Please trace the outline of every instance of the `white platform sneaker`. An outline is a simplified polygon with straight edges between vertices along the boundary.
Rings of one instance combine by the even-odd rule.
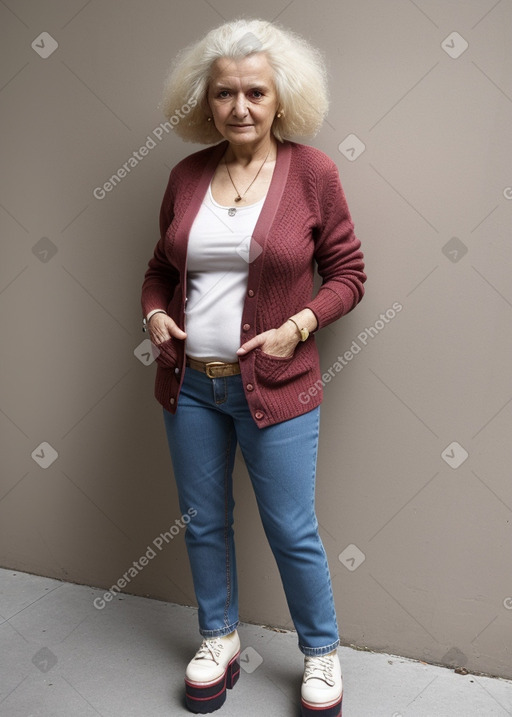
[[[194,658],[190,661],[186,669],[185,679],[187,708],[193,713],[202,714],[210,713],[220,708],[226,700],[226,689],[232,689],[240,676],[240,642],[238,634],[235,630],[229,636],[204,639]]]
[[[304,672],[301,690],[301,711],[302,717],[342,717],[342,695],[343,689],[340,663],[337,652],[326,655],[311,657],[305,655],[304,666]]]

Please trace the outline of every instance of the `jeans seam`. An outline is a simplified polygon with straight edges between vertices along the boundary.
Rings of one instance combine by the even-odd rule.
[[[224,620],[226,627],[229,623],[228,621],[229,615],[229,608],[231,604],[232,591],[231,580],[232,582],[229,542],[229,497],[228,493],[229,475],[229,457],[231,444],[233,433],[233,428],[231,428],[226,445],[225,461],[224,484],[225,514],[224,531],[225,553],[226,581],[226,599],[224,613]]]
[[[323,568],[327,577],[330,601],[332,608],[332,618],[338,632],[338,628],[337,619],[329,565],[325,548],[319,534],[319,525],[316,513],[316,469],[318,457],[318,442],[317,443],[317,449],[313,458],[312,471],[315,478],[312,483],[311,505],[313,515],[315,516],[317,540],[322,549],[323,555]],[[333,651],[339,644],[339,635],[337,640],[329,645],[318,648],[312,648],[299,644],[299,648],[304,654],[315,656],[326,654]],[[315,430],[318,441],[320,417],[320,413],[318,410]]]

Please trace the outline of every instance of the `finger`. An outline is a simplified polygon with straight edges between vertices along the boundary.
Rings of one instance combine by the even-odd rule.
[[[183,330],[179,328],[175,321],[170,317],[165,315],[161,315],[159,326],[160,330],[166,334],[168,334],[168,338],[176,338],[182,340],[186,338],[187,334]]]
[[[171,327],[165,326],[160,330],[153,329],[150,333],[150,338],[153,343],[158,344],[173,338],[180,340],[184,340],[188,335],[183,331],[176,325],[174,325]]]
[[[152,332],[151,334],[150,332],[150,340],[156,345],[162,343],[172,337],[169,337],[171,336],[161,333]]]
[[[169,329],[172,338],[173,337],[182,340],[184,340],[187,336],[186,332],[181,329],[180,329],[175,323],[173,327]]]
[[[182,330],[178,326],[171,317],[161,315],[154,315],[158,317],[150,324],[150,332],[161,341],[167,340],[172,337],[182,340],[186,339],[187,334]]]
[[[236,352],[238,356],[244,355],[254,349],[260,346],[264,342],[264,338],[262,338],[262,335],[257,335],[259,336],[254,337],[247,342],[244,343]]]

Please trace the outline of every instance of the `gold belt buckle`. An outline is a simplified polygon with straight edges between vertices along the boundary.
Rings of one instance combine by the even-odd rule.
[[[212,379],[218,377],[218,375],[214,374],[212,374],[211,370],[225,365],[224,362],[218,361],[213,361],[205,364],[205,371],[207,376]]]

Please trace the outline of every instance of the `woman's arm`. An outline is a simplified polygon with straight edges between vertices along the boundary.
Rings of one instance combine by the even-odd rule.
[[[339,177],[336,165],[332,163],[320,177],[317,192],[318,211],[321,220],[315,234],[315,248],[314,257],[322,280],[322,284],[315,298],[310,301],[304,309],[291,316],[300,328],[306,328],[310,333],[336,320],[354,308],[364,295],[363,285],[366,280],[363,257],[360,247],[360,242],[355,235],[353,224]],[[243,344],[237,352],[240,357],[259,346],[265,353],[283,357],[292,356],[301,337],[296,325],[287,319],[280,327],[263,332]]]
[[[316,296],[307,306],[315,314],[319,329],[336,320],[353,309],[365,294],[363,285],[366,280],[363,255],[360,249],[360,242],[355,235],[354,227],[339,177],[337,168],[333,161],[330,170],[326,171],[319,182],[318,195],[319,208],[322,219],[315,241],[315,258],[322,284]]]
[[[142,295],[141,300],[143,317],[147,317],[153,310],[166,310],[173,295],[176,286],[179,280],[179,272],[169,263],[165,250],[166,232],[173,219],[174,213],[173,209],[174,203],[171,173],[167,187],[162,201],[159,220],[160,238],[155,248],[154,253],[149,262],[142,287]]]
[[[156,346],[169,338],[186,339],[186,333],[180,329],[172,318],[167,315],[166,310],[172,297],[179,280],[179,274],[176,268],[170,264],[165,251],[165,243],[167,230],[172,221],[174,214],[173,208],[174,202],[171,173],[161,206],[159,221],[160,233],[160,239],[155,248],[153,256],[149,262],[142,288],[142,307],[143,315],[147,320],[147,326],[151,340]]]

